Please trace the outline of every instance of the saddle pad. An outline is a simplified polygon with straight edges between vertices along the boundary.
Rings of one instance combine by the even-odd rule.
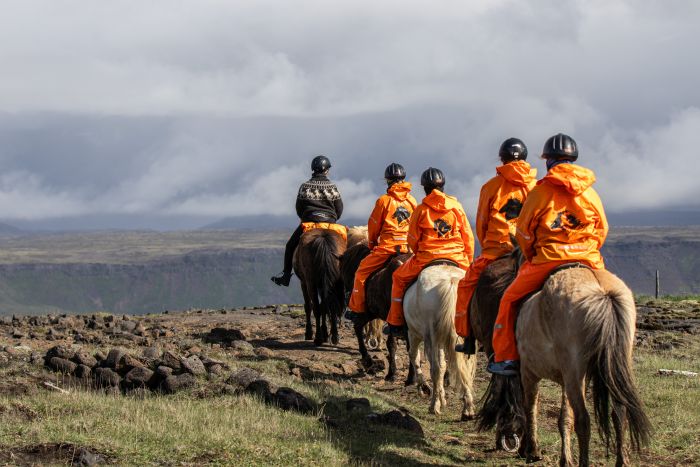
[[[307,232],[314,229],[321,229],[330,230],[339,234],[347,243],[347,227],[341,224],[321,222],[317,223],[311,222],[305,222],[301,224],[303,232]]]

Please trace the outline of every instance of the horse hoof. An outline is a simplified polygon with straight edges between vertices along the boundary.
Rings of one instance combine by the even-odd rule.
[[[385,381],[390,382],[395,382],[396,376],[395,378],[395,374],[391,373],[385,376]]]
[[[542,460],[542,457],[538,455],[529,455],[526,460],[526,464],[533,463],[537,462]]]
[[[311,332],[307,332],[305,335],[305,340],[312,340],[313,338],[313,333]]]
[[[469,414],[463,413],[460,420],[463,421],[471,421],[475,419],[476,418],[474,414]]]
[[[323,344],[323,340],[318,338],[314,339],[314,345],[317,346],[321,346]]]
[[[432,394],[432,388],[427,383],[423,383],[420,388],[420,392],[424,395],[429,396]]]
[[[500,439],[500,447],[505,451],[511,453],[518,451],[520,444],[520,440],[517,434],[512,433],[510,436],[502,435]]]

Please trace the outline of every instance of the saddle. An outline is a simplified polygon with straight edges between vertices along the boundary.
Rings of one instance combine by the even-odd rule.
[[[304,233],[314,229],[323,229],[332,231],[338,234],[347,242],[347,227],[341,224],[324,222],[301,222],[302,230]]]

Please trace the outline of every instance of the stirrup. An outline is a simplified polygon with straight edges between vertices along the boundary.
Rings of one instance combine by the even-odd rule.
[[[519,362],[515,360],[508,360],[500,362],[489,362],[487,369],[488,372],[493,374],[505,376],[517,376],[519,373]]]

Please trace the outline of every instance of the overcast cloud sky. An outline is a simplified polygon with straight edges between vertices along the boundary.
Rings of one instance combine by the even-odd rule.
[[[597,171],[597,187],[608,211],[700,206],[697,146],[700,133],[700,28],[700,1],[686,0],[501,1],[305,1],[125,0],[106,2],[67,0],[5,0],[0,41],[0,217],[10,223],[88,217],[104,219],[140,216],[159,228],[171,217],[190,227],[228,216],[291,214],[298,185],[308,177],[310,159],[319,152],[329,155],[350,217],[365,218],[382,189],[383,168],[393,160],[404,164],[413,180],[429,165],[441,167],[447,174],[447,192],[457,195],[471,214],[475,209],[480,186],[495,173],[498,146],[506,137],[519,136],[529,145],[532,163],[543,173],[544,165],[537,157],[546,138],[560,131],[572,135],[580,145],[580,163]]]

